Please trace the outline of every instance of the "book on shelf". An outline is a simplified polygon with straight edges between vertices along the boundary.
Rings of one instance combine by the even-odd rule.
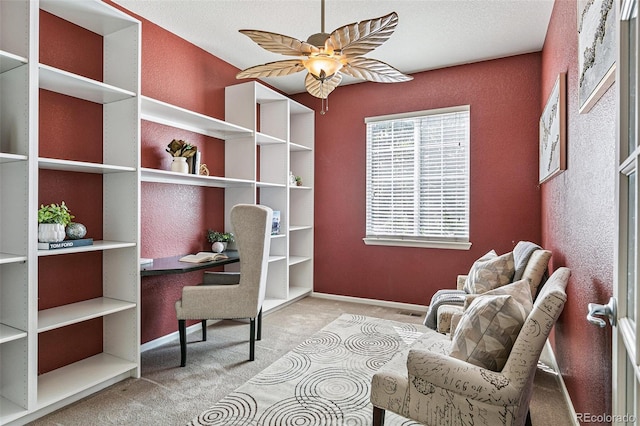
[[[84,239],[65,240],[58,242],[38,242],[38,250],[50,250],[76,247],[93,245],[93,238],[82,238]]]
[[[178,260],[182,262],[199,263],[208,262],[220,260],[228,259],[227,255],[223,253],[205,252],[198,252],[200,253],[187,255]]]
[[[272,226],[271,235],[278,235],[280,232],[280,211],[273,210],[272,222]]]
[[[186,159],[189,167],[189,173],[192,174],[199,175],[200,164],[201,160],[201,152],[197,150],[197,147],[194,147],[195,153],[194,155]]]

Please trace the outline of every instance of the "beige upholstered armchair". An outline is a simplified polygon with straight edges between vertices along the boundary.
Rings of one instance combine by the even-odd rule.
[[[389,410],[403,416],[428,425],[524,425],[527,418],[535,373],[540,354],[551,330],[562,310],[566,299],[565,289],[570,275],[569,268],[559,268],[553,274],[542,289],[515,340],[504,365],[498,372],[486,369],[449,355],[452,343],[447,336],[431,331],[425,333],[422,340],[416,341],[404,359],[394,359],[373,376],[370,399],[374,407],[374,425],[383,425],[385,410]]]
[[[234,232],[240,259],[240,274],[207,273],[203,284],[196,286],[184,286],[182,293],[182,297],[175,305],[179,328],[181,351],[181,367],[186,365],[186,320],[202,320],[203,340],[206,340],[206,319],[250,319],[250,362],[255,358],[255,340],[261,340],[262,305],[265,297],[270,235],[272,223],[272,210],[266,206],[247,204],[240,204],[233,207],[230,213],[230,219]],[[256,318],[258,330],[256,337]]]

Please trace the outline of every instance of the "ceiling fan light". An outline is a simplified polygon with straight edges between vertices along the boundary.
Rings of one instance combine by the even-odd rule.
[[[323,55],[313,56],[303,61],[305,68],[316,78],[320,80],[324,80],[332,76],[341,69],[343,65],[337,58]]]

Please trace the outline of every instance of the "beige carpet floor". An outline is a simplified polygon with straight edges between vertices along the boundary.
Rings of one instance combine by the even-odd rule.
[[[263,317],[263,339],[256,343],[256,361],[248,362],[248,323],[224,321],[208,327],[208,342],[200,341],[200,332],[188,335],[187,367],[180,368],[179,342],[175,341],[145,352],[141,355],[142,375],[141,379],[128,379],[35,421],[31,425],[59,425],[63,426],[82,425],[145,425],[164,426],[183,425],[268,366],[297,345],[344,313],[350,313],[419,324],[423,315],[390,308],[307,297]],[[558,426],[573,425],[568,409],[564,403],[554,374],[540,369],[536,377],[536,385],[531,406],[533,426],[554,424]]]

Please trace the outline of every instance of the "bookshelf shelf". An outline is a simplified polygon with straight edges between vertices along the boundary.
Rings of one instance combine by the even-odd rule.
[[[161,170],[146,168],[142,168],[141,173],[141,180],[144,182],[150,182],[187,185],[224,188],[237,187],[250,187],[254,185],[254,181],[250,180],[210,176],[206,176]]]
[[[27,58],[4,51],[0,49],[0,73],[4,73],[20,66],[24,65],[28,62]]]
[[[38,256],[48,256],[69,254],[96,251],[101,251],[125,248],[133,247],[137,246],[135,242],[123,242],[115,241],[97,240],[99,241],[94,241],[92,245],[67,248],[44,250],[38,250]]]
[[[58,328],[119,312],[125,310],[135,308],[137,304],[104,297],[103,297],[88,300],[39,311],[38,316],[38,333],[49,331]]]
[[[251,130],[191,111],[167,103],[143,96],[141,99],[141,119],[202,134],[220,139],[227,140],[242,137],[251,136],[253,132]]]
[[[96,103],[102,104],[106,104],[119,101],[130,98],[135,97],[135,93],[84,77],[70,73],[66,71],[57,69],[48,65],[40,64],[39,80],[40,88]]]
[[[8,253],[1,253],[0,251],[0,264],[6,264],[23,262],[27,261],[28,257],[25,255],[19,255]]]
[[[102,353],[49,372],[38,377],[38,408],[43,408],[107,381],[126,374],[132,369],[136,368],[136,363],[106,353]]]
[[[4,324],[0,324],[0,344],[19,339],[27,337],[27,332],[13,328]]]
[[[105,164],[66,160],[46,158],[40,157],[38,161],[39,168],[43,169],[87,173],[106,174],[111,173],[134,172],[136,168],[129,167]]]

